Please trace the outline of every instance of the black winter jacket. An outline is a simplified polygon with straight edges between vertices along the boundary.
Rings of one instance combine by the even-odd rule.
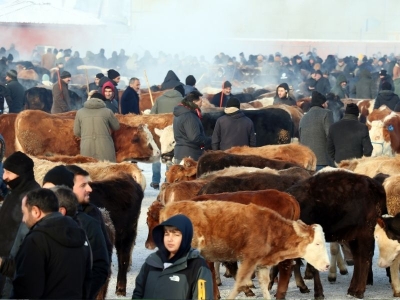
[[[392,91],[390,90],[381,90],[378,94],[377,98],[375,100],[374,109],[378,109],[380,106],[385,105],[392,110],[394,110],[396,106],[400,101],[400,100],[399,96]]]
[[[6,84],[6,88],[7,87],[9,91],[9,95],[11,99],[11,103],[7,103],[9,107],[9,113],[18,113],[22,111],[25,103],[24,99],[25,91],[24,87],[15,79]]]
[[[329,155],[336,163],[340,163],[342,160],[354,158],[360,158],[363,156],[371,156],[373,148],[371,142],[368,129],[366,125],[359,122],[357,116],[350,114],[345,114],[342,120],[330,126],[328,135],[327,150]]]

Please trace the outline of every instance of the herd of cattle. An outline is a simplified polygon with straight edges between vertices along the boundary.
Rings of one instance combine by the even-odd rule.
[[[372,262],[374,247],[374,234],[380,250],[379,266],[391,268],[393,294],[400,297],[400,283],[398,272],[400,261],[400,228],[396,227],[397,218],[380,218],[385,214],[395,215],[400,212],[400,190],[397,186],[400,181],[400,158],[394,154],[400,152],[400,116],[385,107],[372,111],[373,101],[348,99],[344,103],[357,102],[369,128],[374,148],[373,157],[344,161],[336,168],[326,168],[315,174],[316,156],[308,147],[290,141],[297,136],[298,125],[304,113],[300,108],[281,105],[254,108],[271,104],[270,93],[258,100],[242,104],[242,108],[254,107],[243,112],[254,121],[258,148],[235,147],[226,151],[208,151],[196,162],[187,157],[181,165],[172,165],[166,173],[166,183],[162,184],[158,197],[149,208],[147,216],[149,235],[145,245],[149,250],[155,247],[151,234],[152,228],[170,216],[179,213],[189,216],[194,226],[193,246],[199,249],[208,262],[216,280],[214,296],[218,297],[219,271],[215,272],[214,262],[223,262],[236,281],[229,298],[233,298],[242,291],[248,296],[253,294],[250,287],[252,273],[257,269],[257,275],[264,297],[270,298],[269,290],[274,282],[274,275],[279,274],[276,296],[279,300],[285,297],[293,266],[296,283],[302,293],[309,291],[300,274],[300,257],[309,263],[308,269],[314,278],[314,293],[316,298],[324,297],[319,272],[329,270],[329,281],[336,281],[336,264],[342,273],[347,271],[336,242],[347,242],[353,255],[354,271],[347,294],[362,299],[367,285],[373,283]],[[79,155],[79,141],[72,133],[75,111],[62,114],[49,114],[40,109],[24,111],[18,114],[5,114],[0,116],[0,130],[6,142],[6,156],[18,150],[27,153],[34,159],[36,180],[40,183],[48,170],[58,164],[78,164],[89,172],[93,181],[91,201],[108,211],[115,230],[115,243],[118,259],[117,295],[125,295],[127,274],[137,233],[138,220],[146,182],[140,170],[133,161],[152,163],[161,157],[168,161],[174,146],[172,128],[173,114],[145,115],[116,115],[122,128],[112,134],[116,150],[117,163],[100,162]],[[222,109],[213,108],[205,102],[202,121],[207,135],[211,135],[217,118],[222,114]],[[151,104],[148,95],[142,94],[141,100],[144,110]],[[328,256],[325,241],[331,242],[331,261]],[[302,99],[300,106],[310,100]]]

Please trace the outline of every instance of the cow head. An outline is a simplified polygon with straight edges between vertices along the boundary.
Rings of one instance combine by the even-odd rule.
[[[173,127],[174,126],[170,125],[162,129],[155,128],[155,133],[160,137],[161,153],[162,162],[165,163],[169,161],[173,161],[171,155],[167,155],[170,153],[173,152],[175,145],[174,135],[173,131]]]
[[[121,123],[120,125],[120,129],[112,133],[116,151],[116,156],[117,162],[121,162],[127,160],[133,160],[143,162],[151,163],[159,160],[160,152],[158,147],[154,141],[153,137],[147,126],[147,125],[140,124],[138,127],[134,127]]]
[[[400,233],[396,230],[398,226],[396,226],[400,217],[398,214],[396,217],[384,218],[378,218],[374,233],[374,237],[379,249],[379,253],[378,266],[382,268],[386,268],[392,265],[393,262],[400,253],[400,245],[399,241],[400,237]]]
[[[149,230],[147,239],[145,243],[145,245],[146,249],[153,250],[156,246],[153,239],[152,232],[155,227],[160,224],[159,220],[160,212],[163,207],[164,207],[160,202],[156,200],[151,205],[148,210],[147,215],[147,222],[148,228]]]
[[[399,136],[400,132],[400,115],[394,112],[393,112],[385,118],[383,126],[389,136],[390,145],[393,152],[394,153],[400,153],[400,140]]]
[[[196,179],[197,167],[197,162],[190,158],[184,158],[182,161],[181,165],[174,165],[170,167],[166,173],[166,181],[169,183],[192,180]]]
[[[324,233],[322,227],[318,224],[314,224],[309,226],[305,225],[302,221],[298,220],[299,221],[294,222],[294,228],[296,232],[300,237],[304,237],[309,236],[313,239],[305,246],[305,253],[301,257],[320,271],[324,271],[328,270],[330,262],[329,260]]]
[[[382,120],[376,120],[374,121],[368,121],[368,126],[370,127],[369,134],[373,148],[373,151],[371,156],[374,157],[384,155],[388,155],[392,157],[393,153],[390,142],[390,137],[389,133]]]

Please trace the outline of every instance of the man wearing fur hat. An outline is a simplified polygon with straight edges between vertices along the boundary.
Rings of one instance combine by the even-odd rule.
[[[326,109],[327,105],[325,96],[316,91],[313,91],[311,101],[311,109],[301,118],[299,126],[299,142],[304,145],[309,147],[315,154],[317,158],[317,170],[332,164],[327,152],[327,138],[330,126],[333,124],[333,114],[331,110]]]
[[[225,115],[218,118],[212,136],[212,150],[226,150],[236,146],[245,146],[256,147],[256,139],[253,122],[240,110],[240,101],[234,97],[228,100],[226,108],[224,109]]]
[[[279,104],[283,104],[291,106],[295,106],[297,105],[295,100],[289,95],[289,87],[287,83],[280,83],[276,89],[276,95],[274,96],[274,100],[273,104],[275,105]]]
[[[359,158],[363,156],[371,156],[373,148],[370,138],[368,129],[366,125],[359,122],[358,118],[359,114],[359,109],[357,105],[353,103],[347,105],[343,119],[336,123],[330,126],[329,131],[327,145],[328,154],[337,164],[346,159]]]
[[[4,162],[3,169],[4,167],[3,179],[10,190],[6,197],[0,210],[0,257],[6,257],[11,256],[15,257],[23,239],[29,230],[22,222],[22,216],[21,205],[23,196],[28,192],[41,187],[35,180],[33,168],[34,166],[32,159],[22,152],[18,151],[9,156]],[[0,275],[0,289],[2,298],[10,298],[11,292],[11,279],[7,279],[7,284],[4,289],[5,278]]]
[[[23,110],[24,98],[25,90],[23,86],[18,82],[17,77],[17,72],[14,70],[11,70],[7,71],[5,79],[6,79],[6,86],[8,90],[9,94],[10,97],[5,100],[10,100],[12,102],[7,102],[7,104],[9,108],[9,113],[18,113]]]
[[[71,104],[68,88],[68,84],[71,80],[71,74],[67,71],[63,71],[60,75],[60,76],[59,80],[55,83],[54,83],[52,91],[53,98],[53,102],[51,110],[51,114],[67,112],[71,110],[70,107],[71,107],[70,102]]]

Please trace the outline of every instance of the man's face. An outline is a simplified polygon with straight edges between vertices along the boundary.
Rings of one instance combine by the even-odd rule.
[[[67,84],[71,81],[71,77],[66,77],[68,78],[61,79]]]
[[[317,80],[318,81],[321,77],[321,75],[317,73],[315,75],[315,80]]]
[[[89,203],[90,193],[92,190],[89,184],[90,180],[90,176],[76,175],[74,179],[74,183],[73,190],[74,194],[77,196],[79,204],[84,204]]]
[[[117,83],[119,83],[121,78],[120,77],[120,76],[117,77],[112,80]]]
[[[338,62],[338,66],[342,67],[344,65],[344,61],[340,61],[342,62]]]
[[[278,97],[282,99],[282,98],[286,98],[286,91],[283,87],[279,87],[277,93],[278,93]]]
[[[96,77],[95,77],[94,82],[98,87],[99,83],[100,79]]]
[[[222,91],[224,95],[230,95],[231,91],[231,87],[226,87],[225,89],[224,87]]]
[[[9,82],[13,79],[11,77],[7,75],[5,78],[7,82]]]
[[[133,88],[138,94],[140,90],[140,82],[139,80],[135,80],[131,85],[132,90]]]
[[[30,210],[27,205],[26,207],[26,203],[27,197],[25,196],[22,201],[21,208],[23,216],[22,222],[23,221],[29,229],[30,228],[37,222],[37,219],[35,217],[35,212],[33,208],[31,206]]]
[[[3,180],[7,183],[12,180],[16,179],[16,178],[20,176],[12,172],[5,169],[4,168],[3,179]]]
[[[111,88],[105,88],[104,93],[104,95],[107,100],[111,100],[113,97],[113,92]]]
[[[341,87],[344,88],[347,86],[347,82],[344,82],[340,83]]]
[[[166,249],[170,252],[170,254],[169,258],[172,258],[178,251],[180,247],[182,240],[182,234],[179,230],[170,228],[171,227],[165,227],[164,232],[164,245]]]

